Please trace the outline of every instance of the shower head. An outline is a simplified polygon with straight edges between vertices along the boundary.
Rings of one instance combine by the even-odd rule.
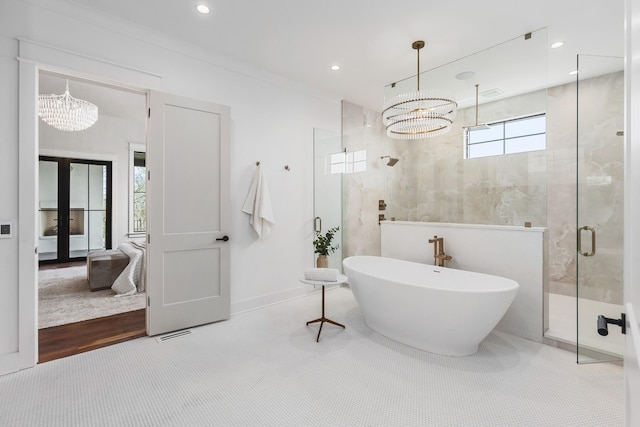
[[[386,165],[392,167],[399,161],[399,159],[390,157],[391,156],[381,156],[381,160],[382,159],[388,158],[389,160]]]
[[[468,126],[464,126],[463,129],[472,130],[470,131],[479,130],[483,130],[490,129],[490,126],[486,124],[478,124],[480,125]]]

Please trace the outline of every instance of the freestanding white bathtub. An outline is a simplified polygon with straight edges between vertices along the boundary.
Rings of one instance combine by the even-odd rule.
[[[519,285],[513,280],[496,276],[423,264],[391,258],[368,256],[347,257],[343,262],[344,271],[356,300],[362,310],[367,325],[375,331],[391,339],[432,353],[454,356],[474,355],[480,342],[490,333],[506,312],[518,291]]]

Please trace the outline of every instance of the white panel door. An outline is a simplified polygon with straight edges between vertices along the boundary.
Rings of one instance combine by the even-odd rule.
[[[150,336],[222,320],[228,319],[230,314],[230,252],[227,234],[230,227],[229,196],[229,108],[217,105],[151,91],[149,105],[147,160],[148,177],[148,251],[148,290],[147,331]]]

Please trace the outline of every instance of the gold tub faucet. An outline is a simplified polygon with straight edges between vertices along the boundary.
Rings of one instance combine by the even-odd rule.
[[[444,238],[436,235],[433,239],[429,239],[429,243],[434,244],[434,264],[441,267],[445,267],[445,261],[449,261],[453,258],[449,255],[446,255],[444,249]]]

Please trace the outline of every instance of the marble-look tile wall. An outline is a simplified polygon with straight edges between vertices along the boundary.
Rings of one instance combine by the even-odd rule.
[[[551,290],[557,293],[574,296],[578,293],[580,297],[618,304],[623,304],[623,254],[624,138],[616,134],[624,128],[624,77],[622,72],[618,72],[582,81],[577,91],[575,84],[550,88],[548,99],[548,114],[554,117],[554,125],[548,138],[548,181],[547,200],[548,206],[547,225],[550,237],[549,264]],[[578,227],[589,225],[597,230],[597,255],[590,257],[576,256],[576,220]],[[591,234],[583,231],[584,250],[591,249]],[[575,108],[577,94],[579,101],[578,113]],[[576,274],[579,278],[580,286],[576,288]]]
[[[534,152],[465,160],[463,154],[463,126],[475,123],[475,107],[459,110],[452,132],[435,138],[409,141],[391,139],[386,136],[379,113],[343,101],[343,145],[349,151],[367,149],[367,172],[344,175],[345,256],[360,254],[380,255],[378,213],[384,213],[387,219],[436,222],[507,225],[522,225],[526,222],[549,229],[549,278],[551,292],[576,295],[576,262],[581,262],[581,296],[620,304],[622,296],[622,237],[623,139],[614,133],[622,128],[623,77],[621,72],[581,82],[581,102],[580,155],[589,172],[581,187],[586,189],[581,212],[593,212],[592,218],[582,216],[600,229],[598,257],[576,259],[576,85],[569,84],[480,105],[479,122],[488,122],[543,112],[547,112],[547,150]],[[400,160],[393,168],[379,157],[389,155]],[[387,210],[378,212],[378,199],[386,200]]]
[[[367,156],[367,171],[363,172],[344,175],[343,184],[343,256],[362,255],[380,255],[380,233],[378,219],[378,200],[386,198],[387,178],[386,172],[389,168],[380,157],[388,155],[395,155],[393,146],[394,141],[387,137],[383,130],[380,114],[348,102],[342,101],[342,130],[343,146],[350,152],[361,150],[366,150]],[[408,179],[412,181],[412,173],[405,171]]]

